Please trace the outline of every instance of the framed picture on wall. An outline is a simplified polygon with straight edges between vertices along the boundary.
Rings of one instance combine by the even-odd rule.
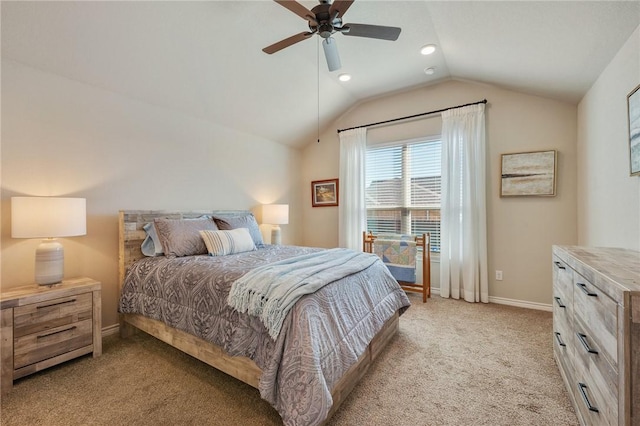
[[[630,166],[630,175],[635,176],[640,175],[640,84],[628,95],[628,112],[629,134]]]
[[[502,154],[501,165],[501,197],[522,196],[555,196],[556,186],[556,168],[557,150],[550,150],[548,151],[542,151],[506,154]]]
[[[339,194],[339,187],[338,178],[326,180],[316,181],[311,181],[312,201],[312,207],[334,206],[338,206]]]

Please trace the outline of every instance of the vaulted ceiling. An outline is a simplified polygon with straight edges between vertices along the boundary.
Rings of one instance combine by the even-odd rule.
[[[386,1],[356,0],[344,16],[345,22],[402,27],[399,39],[395,42],[334,34],[343,66],[340,71],[328,72],[318,35],[269,56],[260,49],[308,28],[305,20],[271,0],[254,1],[164,2],[92,2],[1,2],[2,60],[10,60],[148,103],[291,146],[302,146],[315,139],[319,119],[323,127],[362,100],[392,92],[451,79],[473,80],[576,104],[640,23],[640,1]],[[421,45],[436,44],[436,53],[425,57],[419,53]],[[340,73],[351,73],[352,79],[344,84],[337,79]],[[317,1],[300,1],[311,10]],[[435,67],[433,75],[426,75],[424,68]]]

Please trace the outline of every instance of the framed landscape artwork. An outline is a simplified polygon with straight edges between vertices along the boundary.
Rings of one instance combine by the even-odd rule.
[[[630,166],[630,175],[635,176],[640,175],[640,84],[628,95],[628,111],[629,133]]]
[[[556,168],[557,150],[550,150],[548,151],[526,152],[522,153],[502,154],[501,165],[501,197],[522,196],[555,196],[556,186]]]
[[[331,180],[312,181],[311,185],[312,197],[312,207],[334,206],[338,206],[339,192],[338,179],[329,179]]]

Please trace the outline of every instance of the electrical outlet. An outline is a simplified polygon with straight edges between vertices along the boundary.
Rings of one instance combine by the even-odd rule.
[[[499,270],[496,270],[495,273],[495,279],[498,281],[502,281],[503,279],[503,271]]]

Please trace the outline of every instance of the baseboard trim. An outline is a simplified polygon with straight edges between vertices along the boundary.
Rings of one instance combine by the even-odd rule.
[[[546,304],[535,302],[526,301],[499,297],[489,296],[489,303],[493,303],[512,306],[545,311],[551,312],[553,310],[553,306],[550,304]],[[433,294],[440,295],[440,288],[431,288],[431,293]]]
[[[103,338],[109,336],[114,335],[119,333],[119,324],[116,324],[102,328],[102,336]]]
[[[492,303],[500,304],[538,310],[547,311],[552,312],[553,308],[551,304],[546,304],[534,302],[512,299],[497,297],[489,296],[489,302]]]

